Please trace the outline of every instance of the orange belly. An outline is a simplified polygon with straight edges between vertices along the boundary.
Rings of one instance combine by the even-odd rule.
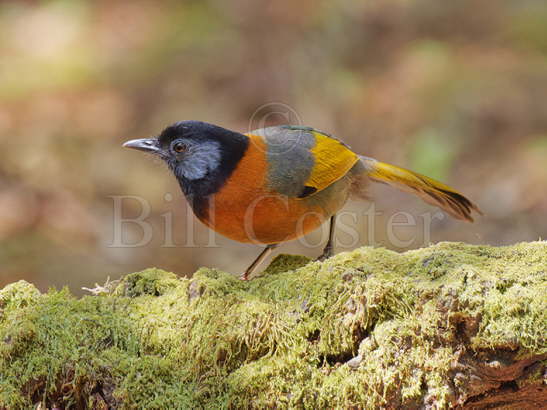
[[[321,207],[307,207],[304,201],[292,199],[278,194],[258,192],[254,194],[242,196],[236,199],[216,196],[209,204],[207,219],[201,219],[205,224],[219,233],[236,241],[268,244],[279,243],[298,238],[316,229],[330,217]]]

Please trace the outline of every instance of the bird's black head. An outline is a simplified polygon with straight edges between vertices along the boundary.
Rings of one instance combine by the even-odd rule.
[[[169,126],[163,130],[158,137],[146,138],[127,141],[123,146],[155,154],[164,160],[177,178],[185,194],[192,197],[205,197],[217,191],[231,174],[246,151],[248,144],[248,136],[208,123],[197,121],[182,121]]]

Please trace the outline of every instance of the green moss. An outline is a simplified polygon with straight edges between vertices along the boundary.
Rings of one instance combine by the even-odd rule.
[[[294,270],[304,266],[310,262],[310,258],[304,256],[281,254],[274,258],[270,264],[262,274],[263,275],[274,274],[286,272]]]
[[[143,296],[144,295],[160,296],[178,286],[179,282],[176,275],[156,268],[151,268],[144,271],[127,275],[122,282],[114,291],[114,295],[121,295],[131,297]]]
[[[24,307],[34,303],[38,300],[40,293],[33,285],[25,281],[22,280],[15,283],[8,285],[0,291],[0,315],[4,309]]]
[[[502,248],[445,243],[401,254],[383,249],[363,248],[320,262],[284,255],[275,259],[265,273],[246,283],[224,272],[202,268],[190,279],[178,279],[175,275],[154,268],[126,276],[118,283],[101,288],[99,295],[76,299],[65,290],[41,294],[27,282],[14,283],[0,291],[0,407],[19,408],[42,402],[49,406],[93,405],[102,400],[122,408],[193,408],[335,407],[422,406],[429,403],[441,408],[454,405],[465,386],[454,378],[454,363],[463,349],[477,355],[498,349],[513,352],[522,359],[547,353],[547,243],[538,242]]]

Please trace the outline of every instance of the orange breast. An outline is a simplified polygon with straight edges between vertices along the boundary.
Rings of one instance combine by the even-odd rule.
[[[225,185],[215,194],[210,198],[208,218],[201,221],[219,233],[236,241],[268,244],[279,243],[300,237],[317,228],[330,217],[322,207],[310,201],[288,197],[272,191],[267,188],[268,165],[266,157],[267,148],[262,138],[250,135],[251,140],[247,151]]]

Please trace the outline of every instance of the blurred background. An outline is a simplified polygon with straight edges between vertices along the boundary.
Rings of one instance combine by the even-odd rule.
[[[204,264],[239,274],[258,253],[258,248],[213,236],[191,216],[177,184],[162,164],[139,153],[120,148],[126,139],[156,134],[169,123],[187,119],[203,120],[245,132],[258,120],[260,126],[287,122],[283,106],[295,121],[338,135],[360,153],[410,168],[449,183],[475,200],[486,214],[473,225],[448,219],[434,218],[429,229],[420,215],[436,215],[437,210],[412,197],[384,187],[372,187],[376,212],[383,213],[367,228],[367,217],[359,218],[360,246],[368,243],[400,250],[445,240],[501,245],[547,238],[547,4],[544,0],[492,1],[385,0],[381,2],[341,0],[264,2],[251,0],[169,1],[140,0],[104,1],[65,0],[61,1],[1,1],[0,15],[0,286],[21,278],[42,288],[69,286],[72,291],[154,265],[187,276]],[[143,247],[114,247],[114,196],[138,196],[149,205],[153,239]],[[416,226],[396,226],[397,238],[407,243],[389,241],[386,229],[389,218],[402,209],[416,216]],[[124,217],[138,216],[143,210],[141,200],[127,199],[122,201]],[[135,224],[125,224],[123,233],[126,244],[142,240],[142,230]],[[322,251],[294,242],[281,250],[315,256]],[[165,223],[172,219],[173,242],[195,246],[175,246],[166,239]],[[347,209],[360,215],[370,209],[370,204],[351,204]],[[340,231],[338,251],[346,250],[351,238]],[[319,244],[320,232],[307,237],[309,244]]]

